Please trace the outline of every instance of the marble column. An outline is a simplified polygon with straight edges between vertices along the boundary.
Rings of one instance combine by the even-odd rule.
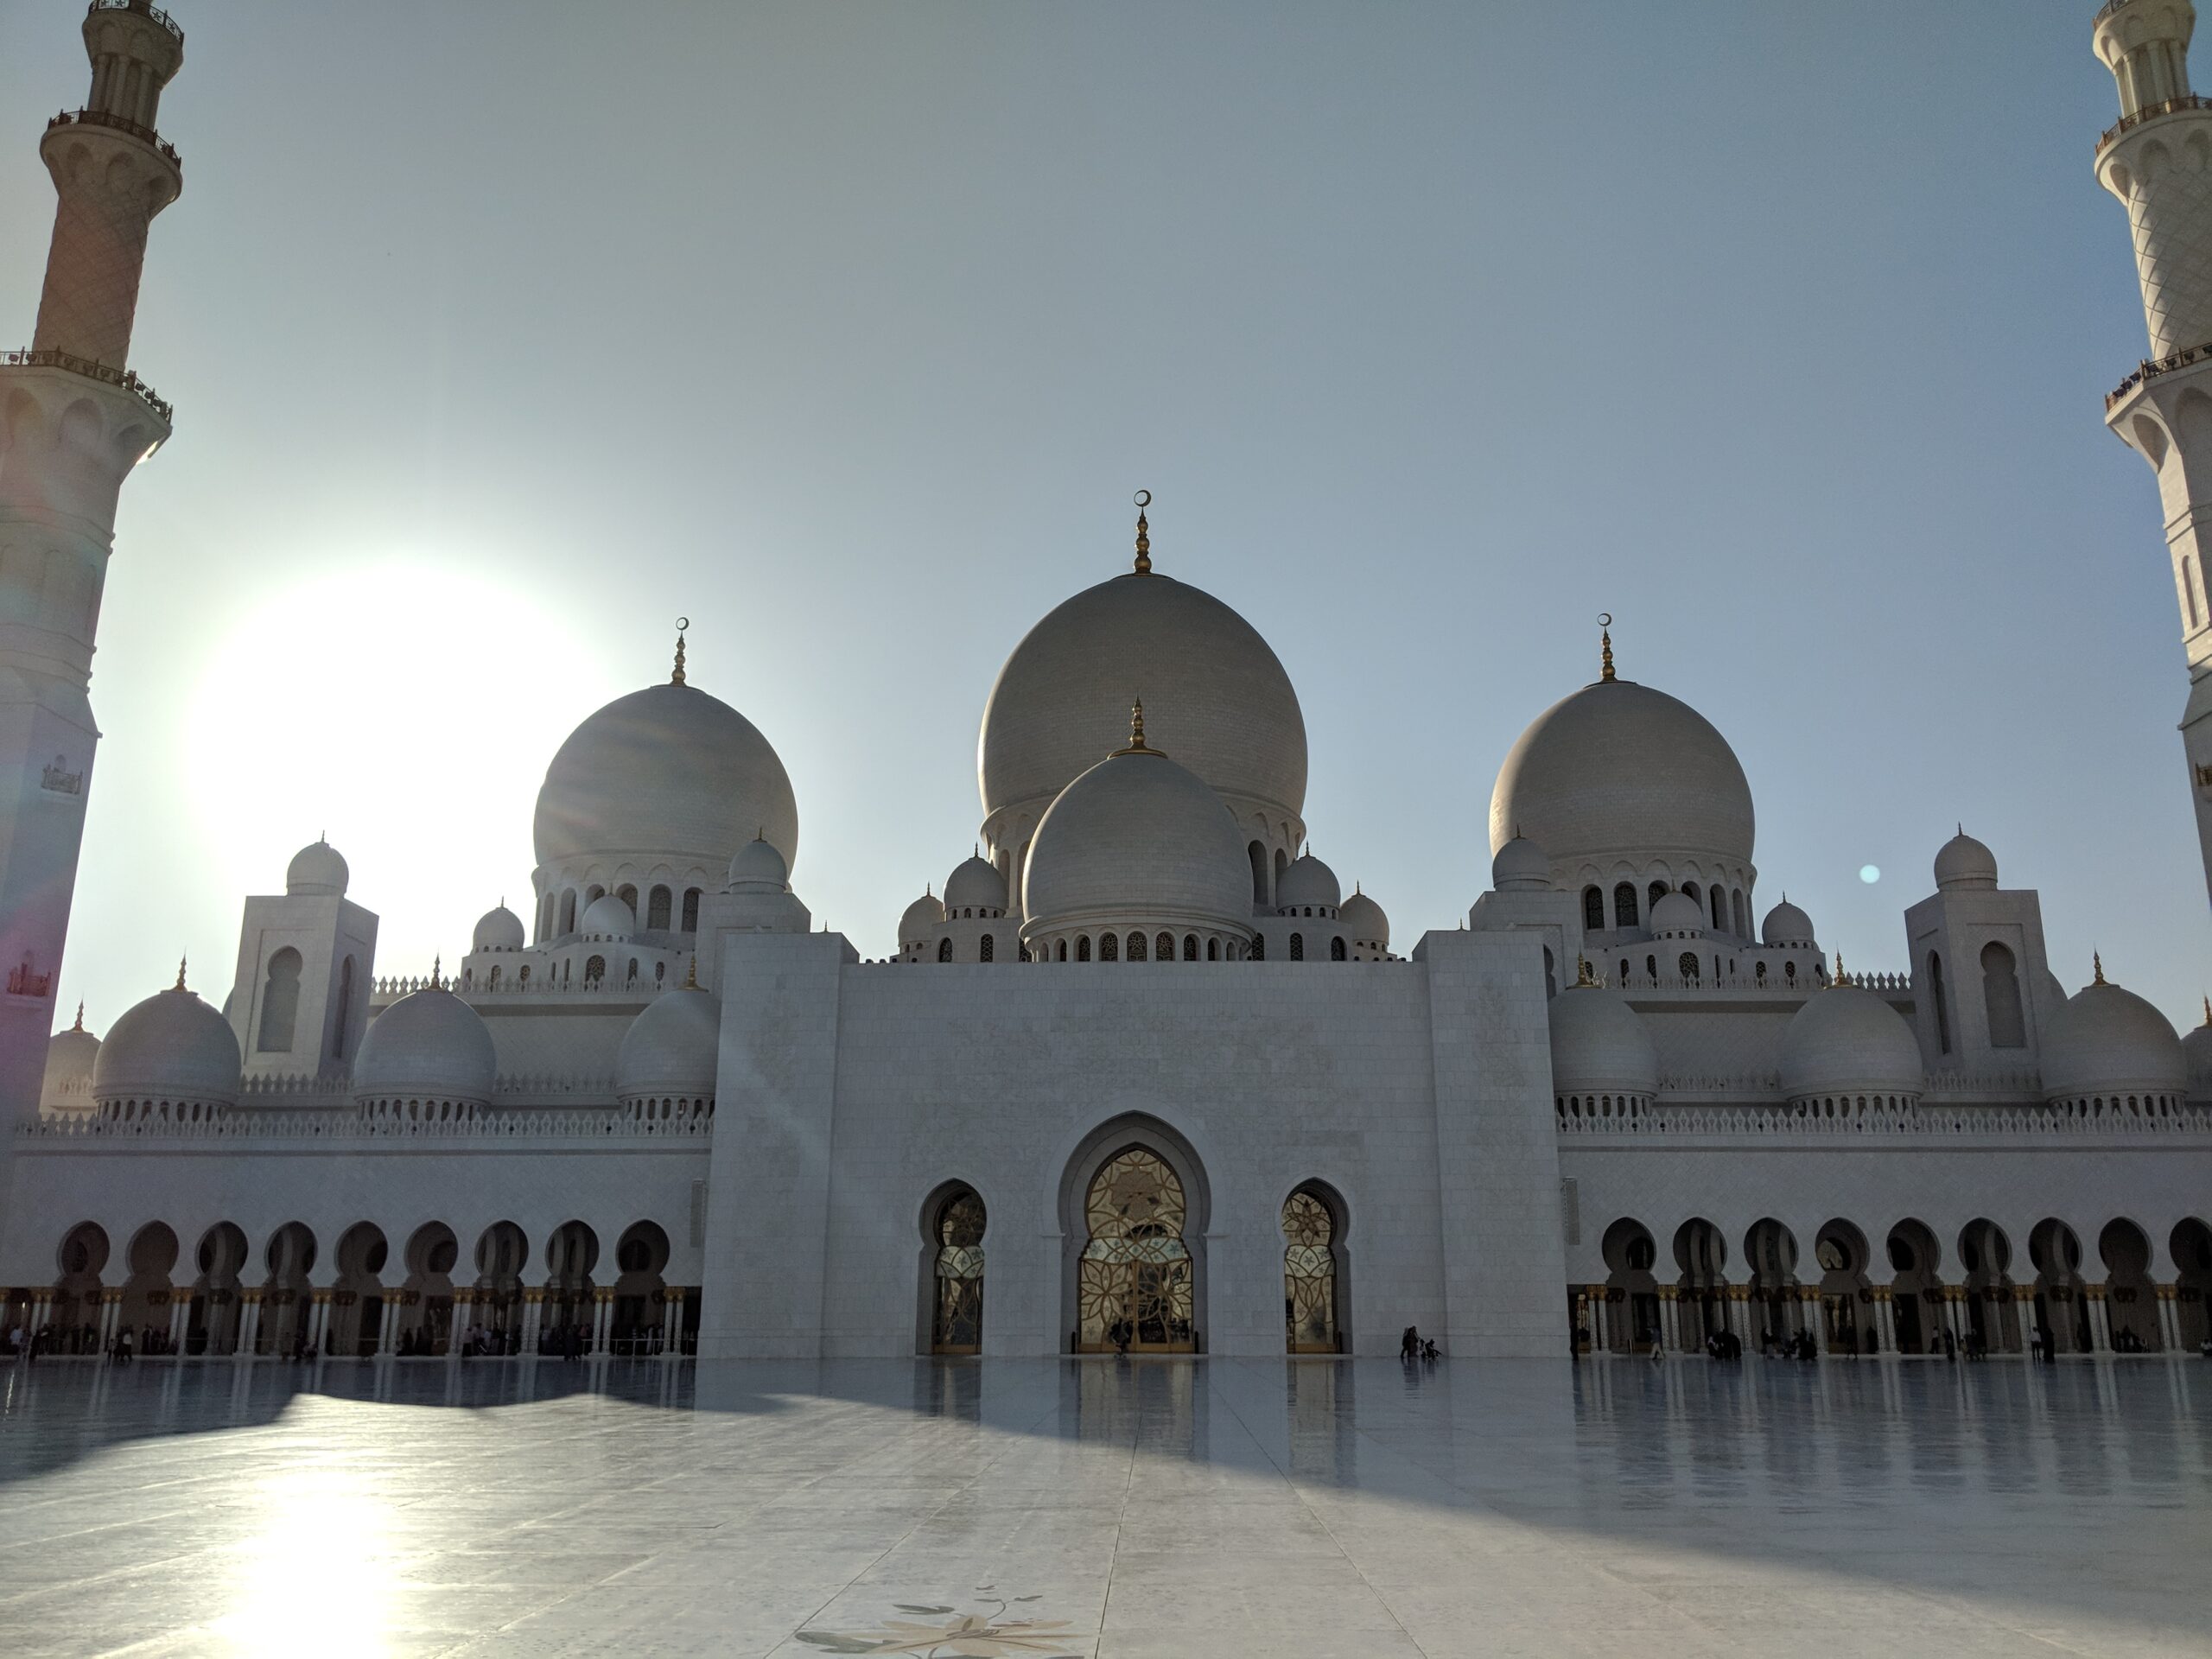
[[[173,1357],[182,1357],[193,1294],[189,1288],[172,1292],[169,1328],[169,1347]]]
[[[447,1358],[455,1361],[461,1356],[470,1326],[474,1318],[474,1292],[473,1288],[456,1287],[453,1298],[447,1338]]]
[[[1680,1350],[1680,1315],[1676,1287],[1662,1285],[1658,1289],[1660,1306],[1660,1329],[1658,1337],[1662,1346],[1669,1356]]]
[[[2177,1298],[2177,1285],[2168,1284],[2155,1286],[2161,1345],[2164,1351],[2170,1353],[2177,1352],[2181,1347]]]
[[[41,1287],[33,1290],[29,1329],[34,1334],[46,1328],[51,1319],[53,1292],[48,1288]],[[2165,1294],[2171,1296],[2171,1287],[2167,1287]]]
[[[1881,1355],[1893,1357],[1898,1350],[1895,1325],[1892,1287],[1885,1285],[1872,1287],[1878,1328],[1878,1351]]]
[[[1593,1353],[1601,1354],[1610,1352],[1608,1325],[1608,1306],[1604,1286],[1592,1286],[1591,1289],[1592,1327]]]
[[[1825,1352],[1828,1345],[1822,1315],[1822,1303],[1820,1291],[1815,1287],[1806,1287],[1800,1289],[1801,1328],[1813,1338],[1816,1351]]]
[[[120,1287],[104,1287],[102,1291],[102,1307],[99,1327],[99,1344],[101,1353],[105,1354],[116,1340],[120,1325],[121,1306],[124,1292]]]
[[[312,1289],[309,1308],[301,1316],[308,1321],[308,1340],[319,1357],[327,1356],[331,1311],[333,1305],[333,1291],[327,1287]]]
[[[244,1289],[240,1291],[241,1307],[234,1357],[240,1361],[249,1360],[253,1357],[257,1340],[262,1306],[263,1292],[257,1289]]]
[[[524,1287],[523,1290],[524,1306],[523,1332],[519,1351],[525,1357],[536,1357],[540,1331],[544,1289],[541,1287]]]
[[[2111,1331],[2107,1285],[2088,1286],[2084,1293],[2088,1298],[2093,1347],[2097,1351],[2109,1352],[2113,1351]]]

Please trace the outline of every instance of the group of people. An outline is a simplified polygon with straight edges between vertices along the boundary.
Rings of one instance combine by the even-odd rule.
[[[1402,1337],[1401,1353],[1402,1361],[1434,1361],[1440,1357],[1440,1350],[1433,1339],[1423,1338],[1414,1325],[1406,1326]]]
[[[1816,1361],[1819,1357],[1819,1344],[1808,1331],[1779,1337],[1774,1331],[1762,1329],[1759,1350],[1763,1357],[1778,1357],[1805,1362]],[[1855,1352],[1855,1348],[1847,1345],[1843,1351],[1847,1353]]]

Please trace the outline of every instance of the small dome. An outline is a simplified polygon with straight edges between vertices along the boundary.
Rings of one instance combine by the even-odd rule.
[[[1813,925],[1808,913],[1785,898],[1768,912],[1762,925],[1761,939],[1765,945],[1777,948],[1789,947],[1815,948],[1816,938]]]
[[[907,906],[899,922],[898,937],[901,946],[925,941],[944,919],[944,906],[939,899],[927,893]]]
[[[116,1020],[97,1053],[92,1071],[94,1096],[99,1100],[170,1100],[232,1105],[237,1101],[241,1068],[240,1048],[230,1025],[217,1010],[181,984],[140,1001]]]
[[[1492,888],[1497,891],[1535,891],[1550,887],[1553,880],[1549,857],[1535,842],[1516,834],[1496,851],[1491,866]]]
[[[1924,1090],[1924,1079],[1918,1039],[1903,1016],[1875,994],[1854,984],[1837,983],[1814,994],[1791,1019],[1783,1035],[1781,1072],[1783,1095],[1789,1101],[1821,1095],[1859,1094],[1904,1095],[1916,1098]]]
[[[758,837],[738,850],[728,866],[727,886],[730,889],[766,886],[779,892],[788,889],[789,868],[783,854],[771,842]]]
[[[1387,950],[1389,940],[1389,929],[1387,915],[1377,902],[1357,890],[1354,895],[1342,902],[1338,918],[1354,942]]]
[[[1291,911],[1308,906],[1336,908],[1341,904],[1341,885],[1331,868],[1308,852],[1288,864],[1277,885],[1276,901],[1279,909]]]
[[[1938,851],[1934,862],[1934,874],[1938,890],[1968,889],[1994,889],[1998,884],[1998,867],[1993,853],[1983,842],[1965,834],[1962,829]]]
[[[946,915],[957,915],[968,910],[1002,912],[1007,908],[1007,882],[995,867],[977,855],[959,864],[947,879],[943,904]]]
[[[286,891],[289,895],[341,895],[346,891],[349,877],[348,865],[336,849],[321,839],[295,854],[287,869]]]
[[[52,1103],[66,1092],[76,1092],[80,1105],[90,1107],[89,1088],[101,1046],[99,1039],[82,1027],[80,1007],[77,1024],[51,1035],[47,1051],[41,1094],[41,1105]]]
[[[1662,937],[1679,934],[1699,935],[1705,931],[1706,917],[1699,903],[1684,893],[1670,891],[1652,906],[1648,917],[1648,928],[1652,934]]]
[[[581,919],[578,932],[585,937],[626,940],[635,931],[635,917],[628,905],[614,893],[604,893],[588,906]]]
[[[473,936],[473,950],[478,951],[507,951],[522,950],[525,942],[524,925],[517,915],[502,904],[486,913],[476,924]]]
[[[2087,1096],[2136,1093],[2183,1092],[2189,1079],[2189,1054],[2164,1014],[2144,999],[2099,976],[2097,981],[2065,1001],[2049,1020],[2041,1044],[2041,1069],[2046,1099],[2056,1101]]]
[[[489,1104],[497,1073],[497,1053],[485,1021],[467,1002],[442,987],[431,987],[404,995],[369,1022],[352,1071],[353,1093],[360,1098],[413,1097]]]
[[[1224,802],[1204,781],[1156,749],[1134,749],[1119,753],[1090,768],[1059,793],[1039,823],[1025,871],[1025,936],[1093,920],[1194,922],[1249,933],[1252,906],[1250,870],[1242,835]]]
[[[1656,1046],[1642,1020],[1624,997],[1593,986],[1569,986],[1550,999],[1549,1031],[1554,1095],[1628,1094],[1649,1097],[1656,1094],[1659,1084],[1659,1062]]]
[[[619,1046],[616,1065],[616,1094],[624,1100],[645,1096],[668,1096],[696,1100],[713,1096],[718,1071],[720,1004],[715,997],[692,985],[660,994],[632,1021]]]

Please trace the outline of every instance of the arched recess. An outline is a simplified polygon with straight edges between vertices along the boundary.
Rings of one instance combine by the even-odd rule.
[[[664,1341],[665,1272],[672,1253],[664,1229],[647,1218],[632,1224],[619,1239],[614,1257],[617,1271],[609,1336],[610,1352],[640,1355],[660,1351]]]
[[[581,1326],[580,1347],[588,1352],[595,1315],[593,1268],[597,1263],[599,1246],[595,1231],[582,1221],[573,1219],[556,1228],[549,1239],[546,1253],[547,1278],[541,1315],[541,1341],[547,1351],[562,1352],[558,1335],[565,1326]]]
[[[1086,1137],[1065,1166],[1058,1202],[1064,1236],[1063,1324],[1070,1351],[1109,1351],[1116,1345],[1112,1332],[1117,1323],[1128,1323],[1133,1351],[1202,1352],[1209,1312],[1205,1236],[1211,1215],[1210,1187],[1195,1151],[1180,1134],[1149,1114],[1128,1114],[1101,1126]]]
[[[1885,1248],[1891,1272],[1891,1315],[1898,1352],[1913,1356],[1939,1352],[1945,1326],[1944,1291],[1940,1279],[1940,1247],[1932,1229],[1918,1219],[1910,1218],[1899,1221],[1888,1233]]]
[[[76,1353],[98,1352],[102,1317],[102,1274],[111,1250],[105,1229],[88,1220],[73,1228],[64,1237],[57,1251],[57,1272],[48,1327],[63,1333],[56,1338],[62,1351]]]
[[[458,1241],[452,1229],[442,1222],[430,1222],[417,1229],[408,1243],[404,1256],[408,1272],[401,1296],[399,1335],[414,1353],[439,1356],[448,1351],[452,1339],[454,1289],[451,1275],[459,1258]]]
[[[985,1236],[989,1216],[982,1198],[970,1184],[957,1179],[942,1183],[928,1194],[920,1209],[921,1246],[918,1263],[917,1351],[926,1354],[963,1356],[980,1353],[986,1290]]]
[[[303,958],[296,949],[287,945],[275,952],[268,961],[255,1049],[259,1052],[289,1052],[294,1046]]]
[[[2176,1267],[2177,1328],[2182,1352],[2196,1352],[2212,1336],[2212,1228],[2200,1218],[2185,1217],[2173,1230],[2170,1238],[2170,1251]]]
[[[1872,1316],[1872,1294],[1867,1270],[1872,1255],[1863,1231],[1847,1219],[1832,1218],[1821,1228],[1815,1236],[1815,1255],[1821,1273],[1819,1287],[1822,1344],[1828,1350],[1847,1353],[1873,1353],[1878,1350],[1878,1325]]]
[[[1288,1194],[1279,1214],[1284,1244],[1284,1297],[1287,1350],[1294,1354],[1340,1354],[1352,1351],[1349,1304],[1348,1210],[1340,1194],[1326,1182],[1308,1179]]]
[[[1678,1228],[1673,1242],[1673,1252],[1679,1275],[1676,1283],[1681,1345],[1687,1351],[1701,1351],[1707,1338],[1730,1331],[1726,1240],[1719,1229],[1705,1217],[1693,1217]]]
[[[236,1223],[222,1222],[209,1229],[199,1243],[194,1256],[197,1272],[193,1286],[193,1299],[186,1331],[185,1351],[188,1355],[227,1356],[235,1353],[242,1303],[240,1278],[249,1255],[247,1238]]]
[[[2045,1217],[2030,1231],[2029,1255],[2036,1272],[2033,1302],[2035,1325],[2049,1336],[2056,1353],[2089,1352],[2094,1347],[2085,1284],[2082,1274],[2082,1248],[2079,1236],[2069,1224],[2056,1217]]]
[[[1963,1300],[1967,1327],[1963,1337],[1993,1352],[2024,1351],[2009,1268],[2012,1251],[2007,1234],[1991,1219],[1979,1217],[1962,1228],[1958,1242],[1958,1255],[1966,1293]]]
[[[134,1350],[139,1353],[161,1352],[169,1333],[173,1287],[171,1272],[179,1259],[180,1247],[175,1234],[165,1223],[156,1221],[145,1224],[133,1236],[125,1255],[130,1274],[124,1284],[118,1329],[131,1332]]]
[[[2113,1351],[2120,1352],[2156,1352],[2163,1349],[2156,1287],[2150,1273],[2151,1247],[2147,1234],[2132,1220],[2120,1217],[2109,1222],[2099,1235],[2099,1253],[2107,1273],[2105,1296],[2107,1323]]]
[[[381,1276],[389,1259],[389,1243],[380,1228],[369,1222],[358,1223],[340,1236],[334,1254],[338,1274],[331,1300],[326,1351],[333,1357],[366,1357],[376,1353],[387,1315],[386,1297]]]
[[[304,1336],[313,1305],[309,1275],[317,1258],[318,1246],[313,1232],[302,1223],[296,1221],[286,1224],[272,1235],[263,1256],[266,1271],[258,1323],[255,1333],[255,1352],[282,1353],[291,1351],[296,1337]]]
[[[518,1224],[505,1219],[486,1229],[477,1243],[474,1259],[476,1269],[472,1317],[480,1351],[499,1354],[517,1352],[522,1327],[523,1273],[530,1255],[526,1237]]]
[[[1622,1217],[1609,1225],[1601,1243],[1601,1254],[1608,1269],[1605,1319],[1607,1345],[1613,1352],[1642,1353],[1661,1340],[1662,1332],[1656,1282],[1653,1271],[1657,1255],[1656,1243],[1649,1229],[1634,1218]]]
[[[1986,1020],[1991,1046],[1995,1048],[2021,1048],[2027,1044],[2020,984],[2013,953],[2002,944],[1993,942],[1984,946],[1980,956]]]
[[[1745,1249],[1751,1300],[1757,1309],[1763,1338],[1770,1334],[1777,1341],[1809,1330],[1810,1325],[1799,1290],[1797,1271],[1798,1249],[1793,1230],[1771,1216],[1755,1223],[1746,1234]]]

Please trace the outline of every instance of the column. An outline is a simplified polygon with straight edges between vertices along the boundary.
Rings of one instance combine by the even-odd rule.
[[[543,1287],[524,1287],[523,1290],[524,1306],[523,1333],[519,1351],[524,1357],[536,1357],[540,1331],[544,1290]]]
[[[1593,1285],[1589,1287],[1593,1354],[1604,1354],[1610,1351],[1608,1337],[1606,1290],[1603,1285]]]
[[[188,1289],[172,1292],[169,1341],[171,1354],[179,1358],[182,1357],[193,1295],[193,1292]]]
[[[51,1319],[53,1293],[49,1287],[39,1287],[33,1290],[29,1324],[29,1332],[35,1333],[46,1328]],[[2164,1294],[2170,1300],[2172,1287],[2164,1287]]]
[[[1670,1356],[1680,1350],[1679,1330],[1679,1316],[1676,1287],[1662,1285],[1658,1287],[1660,1312],[1658,1338],[1663,1350]]]
[[[104,1355],[116,1340],[120,1326],[121,1306],[124,1293],[121,1287],[104,1287],[102,1293],[102,1311],[100,1325],[100,1348]]]
[[[257,1340],[263,1295],[262,1290],[248,1288],[240,1290],[241,1309],[234,1357],[241,1362],[252,1358]]]
[[[310,1344],[319,1357],[327,1355],[334,1293],[330,1287],[320,1287],[311,1291],[311,1307],[302,1317],[309,1319],[308,1336]]]
[[[448,1338],[448,1359],[455,1361],[461,1356],[469,1328],[474,1319],[474,1292],[473,1288],[456,1288],[454,1294]]]
[[[1873,1287],[1878,1332],[1878,1352],[1885,1356],[1895,1356],[1898,1350],[1895,1323],[1892,1286]]]
[[[1800,1313],[1802,1327],[1814,1339],[1816,1351],[1825,1351],[1828,1346],[1822,1313],[1822,1302],[1820,1290],[1815,1287],[1800,1287]]]
[[[2177,1297],[2177,1287],[2172,1283],[2155,1286],[2162,1349],[2168,1353],[2179,1352],[2181,1346]],[[34,1315],[42,1319],[42,1314]]]
[[[2013,1292],[2014,1311],[2019,1325],[2021,1349],[2024,1355],[2030,1352],[2030,1344],[2037,1332],[2033,1285],[2015,1286]],[[2050,1303],[2052,1326],[2056,1326],[2063,1317],[2056,1302]],[[2070,1338],[2075,1334],[2069,1321],[2069,1328],[2066,1334]]]
[[[593,1349],[594,1354],[604,1356],[611,1351],[614,1294],[612,1286],[595,1288],[594,1296],[596,1303]]]
[[[2087,1287],[2086,1294],[2089,1300],[2090,1323],[2094,1346],[2097,1351],[2109,1352],[2113,1351],[2111,1332],[2107,1285],[2094,1285]]]

